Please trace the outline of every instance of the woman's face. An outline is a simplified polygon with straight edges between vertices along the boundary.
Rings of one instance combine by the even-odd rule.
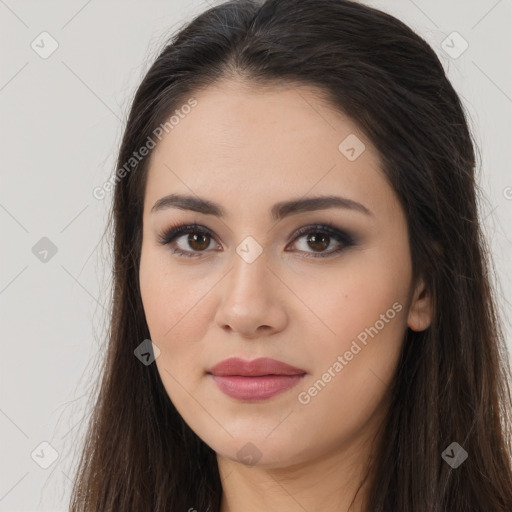
[[[413,286],[406,218],[393,191],[381,171],[377,152],[354,122],[319,100],[312,88],[252,89],[233,82],[222,82],[195,95],[196,106],[184,110],[152,152],[144,204],[140,284],[145,314],[152,340],[161,352],[155,362],[167,393],[186,423],[223,458],[270,467],[282,467],[336,454],[353,453],[354,461],[377,427],[387,404],[385,395],[391,381],[407,327],[421,331],[431,322],[422,286]],[[268,357],[296,368],[284,376],[277,367],[262,365],[256,375],[247,376],[248,367],[228,365],[222,376],[211,368],[232,356],[248,361]],[[179,233],[165,245],[159,239],[170,227],[197,223],[197,227]],[[337,204],[310,203],[311,198],[340,197]],[[191,197],[189,202],[160,201],[170,194]]]

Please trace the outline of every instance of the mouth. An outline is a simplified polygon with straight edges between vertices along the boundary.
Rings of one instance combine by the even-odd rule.
[[[231,358],[223,361],[214,366],[207,372],[221,391],[232,398],[244,401],[254,401],[265,400],[292,388],[305,376],[307,372],[283,362],[268,358],[260,358],[252,361],[248,361],[238,358]]]

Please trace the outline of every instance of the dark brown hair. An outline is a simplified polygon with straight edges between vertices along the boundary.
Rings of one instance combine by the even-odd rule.
[[[478,218],[475,149],[463,107],[432,47],[400,21],[376,9],[348,0],[244,0],[227,2],[207,10],[175,34],[148,71],[135,94],[117,161],[119,170],[179,105],[202,89],[223,79],[235,78],[256,85],[298,84],[317,87],[334,108],[353,118],[379,152],[384,173],[397,194],[407,218],[414,280],[423,277],[435,304],[432,326],[420,333],[407,330],[391,390],[391,404],[383,429],[383,441],[371,463],[373,476],[366,502],[367,512],[511,512],[512,502],[510,369],[493,285],[492,258]],[[185,424],[165,391],[155,364],[144,366],[134,355],[135,347],[150,337],[141,300],[138,275],[141,248],[143,203],[149,158],[144,158],[116,182],[110,225],[114,242],[113,295],[109,341],[100,384],[75,479],[70,510],[74,512],[121,512],[219,511],[222,489],[214,452]],[[455,440],[468,452],[468,459],[454,470],[440,454]]]

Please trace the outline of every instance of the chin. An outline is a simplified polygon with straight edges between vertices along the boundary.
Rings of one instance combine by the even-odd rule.
[[[259,437],[249,434],[245,435],[235,436],[225,443],[208,443],[217,454],[219,456],[247,466],[255,466],[265,468],[274,468],[285,467],[300,463],[303,459],[306,453],[297,451],[297,443],[289,438],[276,437],[272,439],[267,438],[263,435]]]

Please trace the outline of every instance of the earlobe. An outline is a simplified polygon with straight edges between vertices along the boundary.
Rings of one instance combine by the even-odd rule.
[[[422,278],[416,288],[410,305],[407,324],[410,329],[414,331],[422,331],[428,328],[432,321],[433,312],[432,303],[432,298],[424,283]]]

